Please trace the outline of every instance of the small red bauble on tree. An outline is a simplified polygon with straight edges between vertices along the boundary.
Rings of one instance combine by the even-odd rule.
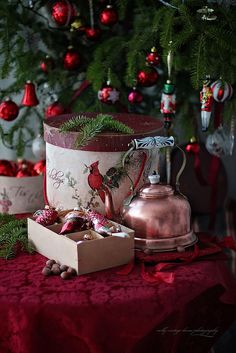
[[[70,47],[69,45],[68,50],[64,57],[64,68],[68,70],[74,70],[78,68],[81,62],[80,56],[78,52],[71,46]]]
[[[115,89],[115,88],[110,85],[110,81],[107,81],[107,84],[102,87],[101,90],[98,91],[98,99],[102,102],[108,104],[115,104],[119,99],[119,91]]]
[[[200,149],[199,143],[197,142],[195,137],[191,137],[190,141],[191,142],[187,144],[185,148],[186,150],[186,152],[195,154],[199,153]]]
[[[40,67],[43,72],[47,73],[53,69],[55,65],[55,64],[53,60],[50,56],[46,56],[44,60],[41,62]]]
[[[107,5],[107,7],[100,13],[99,18],[101,23],[105,26],[111,26],[118,22],[118,16],[117,12],[111,5]]]
[[[47,107],[45,113],[45,117],[48,118],[58,115],[64,114],[65,112],[65,108],[57,101]]]
[[[129,94],[128,97],[128,101],[132,104],[140,104],[143,100],[143,96],[141,92],[136,89],[136,88],[135,86]]]
[[[137,75],[137,80],[138,84],[139,84],[144,87],[148,87],[152,86],[156,84],[159,76],[156,70],[155,69],[150,67],[151,68],[145,68],[144,70],[140,70]]]
[[[56,2],[52,8],[52,17],[57,24],[60,25],[69,25],[73,20],[76,17],[77,13],[75,6],[72,4],[67,0],[65,1],[60,1]]]
[[[101,32],[100,28],[96,28],[88,27],[86,28],[85,29],[85,33],[87,38],[91,40],[95,41],[100,38],[101,34]]]
[[[157,52],[157,49],[154,47],[152,47],[151,52],[146,55],[146,62],[150,65],[157,66],[160,62],[160,57]]]
[[[11,100],[10,98],[6,98],[6,100],[0,104],[0,118],[1,118],[7,121],[13,121],[17,117],[19,112],[19,108],[16,103]]]
[[[31,81],[27,81],[25,85],[25,89],[21,104],[25,106],[36,106],[40,103],[39,102],[36,95],[35,86]]]

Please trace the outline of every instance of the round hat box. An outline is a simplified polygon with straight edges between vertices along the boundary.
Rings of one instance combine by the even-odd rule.
[[[124,134],[112,132],[108,132],[100,133],[95,137],[85,146],[78,149],[74,144],[80,132],[68,132],[64,133],[60,132],[60,128],[61,124],[73,117],[76,114],[68,114],[51,118],[45,121],[44,126],[44,136],[46,143],[46,192],[48,201],[50,205],[63,210],[81,206],[94,208],[99,212],[104,212],[104,199],[105,195],[102,186],[105,185],[112,191],[114,206],[117,212],[118,211],[124,199],[129,195],[130,189],[130,182],[129,177],[133,180],[134,184],[138,189],[147,179],[149,173],[158,168],[158,150],[156,149],[146,151],[140,150],[134,151],[130,159],[128,159],[125,169],[122,166],[122,158],[124,154],[128,149],[128,144],[134,139],[159,135],[162,127],[162,122],[154,117],[132,114],[110,114],[116,119],[133,129],[133,134]],[[82,113],[92,119],[98,115],[95,113]]]

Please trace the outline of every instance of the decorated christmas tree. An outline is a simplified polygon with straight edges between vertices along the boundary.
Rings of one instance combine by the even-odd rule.
[[[198,118],[202,103],[203,124],[208,124],[204,120],[210,118],[212,107],[212,99],[208,97],[208,103],[203,103],[209,92],[213,92],[214,101],[222,103],[230,98],[224,108],[224,122],[231,120],[236,101],[232,94],[232,87],[235,83],[236,31],[236,9],[234,1],[184,1],[180,0],[166,1],[92,1],[42,1],[10,0],[2,2],[0,10],[1,20],[0,27],[1,49],[1,76],[3,80],[10,79],[1,91],[0,118],[6,121],[15,121],[10,124],[5,123],[0,125],[1,139],[4,145],[17,150],[17,155],[22,157],[26,146],[36,139],[35,125],[41,127],[42,119],[68,112],[133,112],[149,114],[165,120],[167,127],[181,125],[181,132],[187,140],[201,130]],[[203,86],[201,102],[198,95]],[[175,108],[175,93],[177,103]],[[171,98],[171,105],[167,102]],[[213,123],[211,118],[210,127]]]

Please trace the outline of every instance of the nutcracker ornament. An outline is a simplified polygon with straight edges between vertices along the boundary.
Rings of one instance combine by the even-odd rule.
[[[210,122],[211,112],[212,114],[213,98],[213,94],[211,86],[209,81],[204,81],[202,90],[200,93],[201,111],[201,115],[202,131],[207,131]]]
[[[175,88],[173,84],[172,84],[170,80],[167,80],[166,85],[165,83],[161,98],[161,108],[160,110],[164,117],[164,127],[167,129],[171,128],[172,120],[174,118],[176,111],[176,97],[174,92]]]

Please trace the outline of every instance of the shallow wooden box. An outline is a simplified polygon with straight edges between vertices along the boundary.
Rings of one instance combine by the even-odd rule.
[[[94,272],[113,267],[125,264],[131,261],[134,256],[134,231],[121,225],[121,231],[128,234],[126,237],[119,236],[119,233],[114,233],[114,235],[104,238],[99,234],[92,230],[72,233],[65,235],[57,234],[61,231],[62,224],[56,224],[51,226],[45,227],[28,218],[28,238],[37,252],[50,259],[53,259],[59,263],[70,266],[76,270],[78,275]],[[90,232],[96,238],[93,240],[83,240],[83,235]]]

